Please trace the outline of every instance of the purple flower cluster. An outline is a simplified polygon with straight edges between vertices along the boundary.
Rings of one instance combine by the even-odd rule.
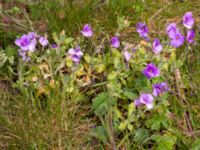
[[[155,97],[156,97],[168,91],[169,89],[169,88],[166,82],[160,82],[162,83],[157,83],[153,85],[153,95],[149,93],[145,93],[141,94],[139,98],[134,101],[134,104],[136,107],[142,105],[146,105],[147,109],[152,109],[153,107],[154,96]],[[155,77],[158,77],[160,74],[160,70],[152,63],[151,63],[147,64],[147,65],[143,71],[143,74],[148,78],[146,79],[151,79]],[[154,42],[153,47],[156,48],[154,47],[158,46],[157,50],[160,51],[162,50],[162,46],[160,46],[160,44],[159,40],[155,39]]]
[[[170,23],[167,27],[166,33],[167,31],[168,36],[171,40],[170,44],[175,47],[177,48],[183,45],[184,43],[185,38],[181,33],[179,29],[177,27],[175,23]],[[194,20],[191,12],[186,12],[184,16],[183,17],[183,25],[188,29],[186,39],[188,43],[192,43],[194,42],[195,34],[194,30],[192,29],[194,22]]]
[[[167,32],[168,36],[171,40],[170,44],[175,47],[177,48],[184,44],[184,37],[176,26],[176,24],[174,23],[172,23],[168,25],[167,28]]]
[[[21,37],[15,40],[15,44],[20,47],[21,50],[24,51],[28,51],[32,52],[35,51],[35,47],[37,43],[36,38],[36,37],[35,33],[31,32],[30,33],[22,35]]]
[[[18,51],[19,54],[22,58],[22,60],[27,61],[29,61],[30,60],[29,53],[34,52],[36,50],[37,42],[37,38],[39,38],[39,42],[43,47],[44,45],[44,47],[48,45],[48,43],[49,43],[47,39],[41,36],[38,36],[36,33],[32,32],[27,33],[29,34],[25,34],[15,40],[15,44],[20,48]]]
[[[153,86],[153,97],[152,94],[148,93],[145,93],[141,94],[139,98],[135,100],[134,101],[134,105],[137,107],[141,105],[146,105],[147,109],[152,109],[153,107],[154,96],[155,97],[156,97],[170,90],[169,89],[169,88],[166,82],[163,82],[155,84]]]
[[[152,109],[153,107],[154,96],[153,98],[154,95],[155,97],[160,95],[165,92],[169,90],[168,86],[166,82],[162,82],[160,83],[154,84],[153,87],[153,97],[152,94],[146,93],[141,94],[139,98],[134,101],[134,104],[136,107],[142,105],[146,105],[147,109]],[[156,77],[158,77],[160,75],[160,71],[153,63],[149,63],[143,71],[143,74],[149,79]]]
[[[153,87],[153,95],[149,93],[145,93],[141,94],[139,98],[134,100],[134,105],[137,107],[141,105],[146,105],[147,109],[152,109],[153,107],[154,96],[155,97],[156,97],[170,90],[169,89],[169,88],[166,82],[162,82],[160,83],[154,84]]]
[[[27,61],[31,60],[30,59],[29,55],[28,57],[28,52],[34,52],[36,49],[37,40],[36,39],[36,34],[34,32],[30,32],[30,33],[22,35],[21,37],[15,40],[15,44],[21,48],[18,51],[19,54],[22,58],[22,60]]]
[[[68,53],[70,56],[72,60],[75,64],[79,64],[80,60],[83,55],[83,53],[80,48],[79,46],[74,49],[73,48],[69,49]]]

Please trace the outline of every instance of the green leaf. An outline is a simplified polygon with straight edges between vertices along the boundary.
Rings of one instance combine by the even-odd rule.
[[[109,74],[108,75],[107,79],[108,77],[108,80],[115,80],[117,76],[117,72],[113,71]]]
[[[89,54],[85,54],[84,57],[85,61],[88,63],[92,62],[91,61],[91,56],[90,58]]]
[[[139,129],[135,131],[134,141],[139,144],[145,143],[143,142],[149,137],[149,133],[147,129],[141,128],[139,128]]]
[[[92,108],[94,111],[96,115],[105,115],[107,113],[108,109],[108,94],[106,93],[101,93],[99,94],[98,94],[96,98],[93,99],[92,104]]]
[[[135,88],[136,86],[138,90],[150,89],[148,88],[150,88],[147,80],[145,76],[144,75],[140,75],[139,77],[135,79]]]
[[[170,56],[169,63],[171,64],[175,62],[176,60],[176,53],[174,52],[172,52]]]
[[[95,70],[99,73],[103,73],[101,72],[105,71],[106,67],[104,64],[99,64],[94,66]]]
[[[56,44],[60,45],[60,41],[58,37],[57,33],[54,32],[52,35],[53,36],[53,40],[57,43]]]
[[[131,132],[133,129],[133,125],[130,123],[128,123],[127,127]]]
[[[123,119],[122,114],[115,105],[115,108],[113,110],[115,114],[114,116],[120,119]]]
[[[73,64],[72,59],[71,60],[69,56],[66,60],[66,66],[68,67],[72,67]]]
[[[64,44],[68,45],[68,44],[72,43],[74,39],[70,37],[65,39],[64,40]]]
[[[183,66],[184,63],[183,60],[177,60],[176,63],[176,67],[179,68],[182,66]]]
[[[132,103],[128,105],[128,117],[131,117],[132,114],[135,109],[135,107],[133,103]]]
[[[119,130],[123,131],[124,130],[125,130],[128,124],[128,120],[125,120],[121,122],[120,121]]]
[[[3,51],[0,51],[0,67],[2,67],[5,63],[6,62],[8,57],[7,57]]]
[[[96,128],[92,129],[91,134],[91,136],[93,136],[98,139],[102,141],[102,142],[106,142],[108,138],[108,136],[106,130],[101,126],[97,126]]]
[[[192,146],[191,150],[200,150],[200,139],[197,139],[192,145]]]
[[[5,50],[5,52],[6,56],[11,57],[17,55],[17,50],[13,48],[9,47],[8,46]]]
[[[117,68],[118,68],[120,64],[120,58],[116,57],[115,58],[114,56],[113,63],[116,69]]]
[[[124,16],[120,17],[118,17],[117,20],[119,30],[122,30],[126,28],[130,25],[130,21],[126,20]]]
[[[157,114],[153,116],[148,122],[148,124],[149,124],[151,129],[154,130],[160,130],[161,126],[163,125],[165,127],[169,126],[168,125],[168,121],[164,114],[158,115]]]
[[[155,141],[156,141],[157,145],[156,144],[155,150],[173,150],[174,148],[175,143],[176,145],[177,137],[169,133],[166,133],[166,134],[162,136],[160,135],[155,135],[150,138]]]
[[[137,98],[137,94],[136,94],[129,90],[124,90],[123,94],[128,98],[128,99],[133,100]]]

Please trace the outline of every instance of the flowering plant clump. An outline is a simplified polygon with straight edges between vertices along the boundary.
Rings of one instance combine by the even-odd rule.
[[[91,104],[91,109],[96,117],[99,117],[99,121],[94,123],[96,127],[92,128],[91,135],[105,144],[110,143],[113,149],[123,148],[123,142],[127,140],[134,143],[131,149],[136,149],[140,144],[149,149],[159,146],[166,145],[165,141],[161,145],[157,137],[163,137],[169,139],[171,150],[176,142],[177,137],[169,130],[171,126],[169,116],[170,112],[168,109],[169,104],[168,97],[171,90],[169,83],[168,77],[173,77],[172,74],[175,68],[180,64],[180,60],[176,60],[176,49],[186,44],[190,45],[195,42],[195,32],[192,28],[194,23],[191,12],[188,12],[183,18],[183,25],[188,29],[187,33],[182,32],[175,23],[171,23],[167,26],[166,31],[170,41],[164,42],[156,38],[151,38],[148,28],[145,24],[140,22],[136,25],[136,29],[142,39],[139,44],[127,42],[121,39],[120,35],[102,39],[100,45],[91,40],[96,37],[91,26],[86,24],[81,31],[80,37],[76,38],[66,37],[64,30],[59,34],[53,33],[53,43],[45,37],[32,32],[23,35],[14,42],[19,48],[18,52],[22,59],[19,71],[20,76],[16,85],[22,90],[24,95],[37,98],[44,97],[51,101],[55,91],[61,94],[57,98],[69,99],[73,97],[73,101],[83,100],[88,97],[87,102]],[[167,130],[161,134],[155,131],[162,131]],[[85,42],[84,38],[92,42]]]
[[[47,46],[49,42],[48,41],[47,39],[41,36],[40,38],[36,33],[32,32],[27,33],[29,34],[25,34],[23,35],[19,38],[15,40],[15,44],[20,48],[18,51],[19,55],[21,56],[24,61],[28,61],[30,60],[29,53],[34,52],[36,50],[37,42],[37,38],[39,38],[39,43],[43,46]]]
[[[172,23],[167,26],[167,33],[169,37],[171,40],[170,44],[175,47],[177,48],[183,45],[185,41],[185,39],[186,39],[188,43],[192,43],[194,42],[195,34],[194,30],[192,29],[194,22],[194,20],[191,12],[187,12],[183,17],[183,25],[188,29],[186,37],[185,38],[177,27],[175,23]]]

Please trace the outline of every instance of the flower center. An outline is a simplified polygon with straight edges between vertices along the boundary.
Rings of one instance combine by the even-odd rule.
[[[28,39],[24,39],[21,44],[23,46],[25,46],[29,44],[29,40]]]
[[[180,36],[178,35],[176,35],[176,40],[179,40],[180,38]]]
[[[145,26],[144,26],[141,28],[144,33],[145,31]]]

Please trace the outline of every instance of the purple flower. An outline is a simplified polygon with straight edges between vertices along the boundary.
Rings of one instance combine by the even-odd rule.
[[[180,32],[176,32],[174,35],[174,36],[171,40],[170,44],[175,47],[177,48],[184,44],[184,37]]]
[[[85,26],[84,24],[83,30],[82,28],[81,32],[83,35],[83,36],[87,37],[91,37],[93,34],[93,32],[90,25],[86,24]]]
[[[123,55],[124,53],[124,57],[127,63],[128,61],[129,63],[131,56],[131,55],[127,50],[125,51],[124,51]]]
[[[31,40],[31,38],[27,35],[25,34],[23,35],[19,38],[15,40],[15,44],[20,47],[20,49],[24,51],[28,51],[32,52],[36,50],[35,49],[36,44],[35,40]]]
[[[28,62],[30,59],[29,55],[28,57],[28,52],[26,51],[24,51],[20,49],[19,48],[18,53],[22,58],[23,61]]]
[[[118,37],[116,36],[115,36],[111,38],[111,46],[115,48],[118,48],[120,46],[120,42]]]
[[[44,47],[48,45],[49,43],[49,41],[47,40],[48,39],[42,36],[39,38],[39,43]]]
[[[184,16],[183,17],[183,24],[186,28],[191,29],[193,27],[194,21],[192,14],[192,12],[186,12]]]
[[[143,74],[149,79],[156,77],[158,77],[160,73],[160,71],[153,63],[149,63],[143,71]]]
[[[171,40],[170,44],[175,47],[176,47],[176,48],[181,46],[182,44],[183,46],[184,41],[184,37],[180,32],[178,28],[177,28],[175,23],[172,23],[168,25],[167,28],[167,33],[169,37]]]
[[[168,34],[170,31],[176,31],[177,27],[175,23],[171,23],[167,25],[166,33]]]
[[[141,105],[142,104],[139,99],[135,99],[134,102],[134,104],[136,107]]]
[[[134,53],[138,50],[136,48],[132,48],[132,52]]]
[[[148,27],[143,23],[139,22],[138,24],[137,22],[137,32],[139,33],[140,37],[145,38],[143,39],[148,39]]]
[[[68,53],[71,57],[72,61],[77,64],[79,63],[82,56],[83,56],[83,52],[81,51],[80,47],[78,47],[74,49],[73,48],[69,49]]]
[[[195,36],[195,32],[192,28],[192,30],[188,30],[187,33],[187,37],[186,38],[189,43],[193,43],[194,41]]]
[[[154,84],[153,87],[153,95],[156,96],[157,96],[164,93],[165,92],[169,90],[169,88],[166,82],[162,82],[160,83]]]
[[[152,95],[148,93],[145,93],[141,94],[141,96],[139,98],[140,103],[146,105],[147,109],[152,109],[153,107],[153,101],[154,99]]]
[[[37,43],[37,39],[36,41],[37,35],[37,34],[33,32],[29,32],[28,35],[28,37],[30,38],[31,44],[32,42],[35,46]]]
[[[27,62],[28,61],[30,60],[30,57],[28,56],[29,52],[34,52],[36,49],[37,40],[36,39],[37,36],[36,33],[32,32],[27,33],[29,34],[25,34],[23,35],[19,38],[15,40],[15,44],[21,48],[18,50],[18,54],[22,57],[22,60]]]
[[[57,44],[53,44],[52,43],[51,48],[55,49],[59,47],[58,46]]]
[[[155,39],[153,42],[153,47],[152,45],[153,49],[153,52],[156,54],[161,52],[163,47],[162,46],[160,43],[160,40],[159,39]]]
[[[174,38],[175,34],[178,30],[175,23],[171,23],[167,26],[166,33],[168,34],[169,38]]]

